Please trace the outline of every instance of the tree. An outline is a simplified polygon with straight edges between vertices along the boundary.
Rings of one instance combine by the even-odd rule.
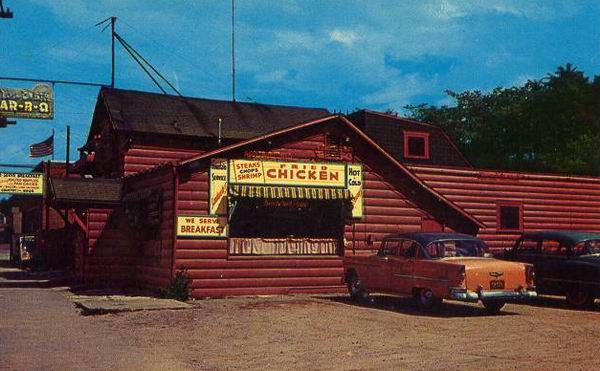
[[[457,102],[455,106],[444,106],[438,107],[424,104],[405,107],[412,118],[442,127],[455,141],[468,159],[477,167],[532,171],[579,173],[600,175],[600,152],[598,148],[600,141],[600,77],[596,76],[592,82],[572,65],[559,66],[556,72],[538,80],[531,80],[520,86],[507,88],[499,87],[488,93],[477,91],[445,92]]]

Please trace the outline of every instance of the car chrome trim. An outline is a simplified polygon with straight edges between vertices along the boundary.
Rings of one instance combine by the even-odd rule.
[[[512,300],[519,300],[537,297],[537,292],[528,290],[514,291],[485,291],[483,290],[479,292],[456,290],[450,290],[450,299],[454,300],[472,302],[476,302],[480,300],[503,300],[507,301]]]
[[[432,281],[445,282],[449,282],[451,281],[447,279],[433,278],[421,276],[410,275],[406,275],[395,273],[392,274],[392,275],[399,278],[403,278],[418,279]]]

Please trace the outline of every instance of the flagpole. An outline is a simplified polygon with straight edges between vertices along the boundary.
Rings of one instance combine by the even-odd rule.
[[[66,161],[65,169],[66,177],[69,177],[69,166],[70,158],[69,154],[70,150],[70,125],[67,125],[66,128]]]
[[[52,157],[52,161],[54,161],[54,151],[55,145],[54,147],[55,142],[54,133],[54,128],[52,128]]]

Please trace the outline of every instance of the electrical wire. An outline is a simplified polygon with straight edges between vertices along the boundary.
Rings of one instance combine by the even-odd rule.
[[[150,69],[164,81],[168,84],[167,85],[181,97],[182,97],[181,93],[149,62],[136,50],[125,40],[118,34],[115,31],[115,37],[117,37],[120,43],[125,46],[131,51],[135,53],[137,57],[141,59]]]
[[[173,55],[177,57],[182,61],[186,63],[195,68],[196,72],[199,72],[206,75],[208,77],[217,80],[224,78],[222,76],[220,77],[213,73],[208,72],[211,70],[206,70],[206,66],[200,66],[193,62],[188,57],[183,55],[180,50],[174,50],[171,45],[168,47],[163,44],[155,39],[150,37],[146,34],[133,26],[127,22],[120,18],[119,21],[124,24],[136,33],[144,38],[149,41],[162,47],[163,50],[169,50],[169,55]]]

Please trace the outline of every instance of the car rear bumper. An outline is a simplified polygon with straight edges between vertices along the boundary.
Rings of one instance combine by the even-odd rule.
[[[450,289],[450,299],[454,300],[470,302],[476,302],[480,300],[490,300],[513,301],[517,301],[537,297],[536,291],[532,290],[503,291],[488,291],[482,290],[477,292],[460,289]]]

